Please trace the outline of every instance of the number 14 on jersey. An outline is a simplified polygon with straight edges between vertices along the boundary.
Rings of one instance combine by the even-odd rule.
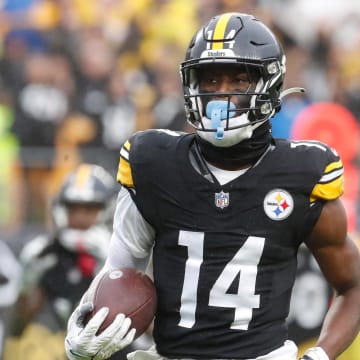
[[[234,309],[234,319],[229,328],[236,330],[247,330],[252,317],[253,308],[259,308],[260,302],[260,295],[255,294],[255,289],[259,262],[263,252],[265,242],[265,238],[249,236],[234,256],[226,265],[220,275],[211,288],[209,295],[209,306]],[[204,238],[205,234],[201,232],[180,231],[179,236],[179,245],[187,247],[188,257],[186,262],[183,288],[181,297],[180,320],[178,325],[182,327],[190,328],[194,326],[196,322],[197,292],[198,288],[200,270],[203,260]],[[239,279],[237,294],[227,292],[237,276]]]

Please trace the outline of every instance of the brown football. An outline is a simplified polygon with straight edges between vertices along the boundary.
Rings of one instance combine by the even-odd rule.
[[[113,321],[117,314],[122,313],[133,320],[131,327],[136,328],[136,338],[145,332],[150,325],[155,315],[157,301],[156,290],[151,278],[143,272],[132,268],[121,268],[123,269],[112,270],[104,273],[98,281],[91,286],[86,297],[86,301],[91,301],[94,306],[93,311],[85,318],[85,324],[92,318],[97,311],[103,307],[109,307],[109,312],[103,323],[99,329],[98,334],[102,332]]]

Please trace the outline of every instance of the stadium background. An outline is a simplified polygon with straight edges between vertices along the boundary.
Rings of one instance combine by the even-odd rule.
[[[104,165],[115,177],[119,150],[124,140],[134,131],[149,128],[168,128],[174,130],[185,130],[182,92],[179,79],[178,67],[190,39],[195,30],[211,16],[220,12],[233,11],[253,13],[270,26],[282,41],[287,55],[287,70],[286,87],[302,86],[308,89],[305,96],[292,96],[284,102],[282,112],[272,120],[275,136],[294,138],[307,138],[323,140],[337,148],[345,163],[346,190],[344,200],[349,218],[349,230],[357,240],[360,222],[358,204],[360,94],[360,8],[357,0],[287,0],[135,0],[1,0],[0,8],[0,238],[6,241],[16,254],[29,237],[47,230],[51,220],[49,204],[65,176],[81,162],[85,161]],[[322,311],[327,305],[330,289],[313,285],[322,277],[306,252],[299,264],[299,285],[297,290],[303,301],[294,305],[290,318],[292,335],[301,344],[312,341],[319,329]],[[341,360],[358,360],[360,352],[359,346],[356,342]],[[308,309],[319,309],[314,314]]]

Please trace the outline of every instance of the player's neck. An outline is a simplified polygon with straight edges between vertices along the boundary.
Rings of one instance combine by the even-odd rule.
[[[273,140],[270,129],[270,124],[267,122],[255,130],[252,138],[243,141],[230,147],[217,147],[198,136],[196,139],[203,157],[209,163],[218,168],[231,171],[234,170],[239,170],[248,168],[254,165],[268,149]]]
[[[250,168],[253,165],[251,164],[238,165],[236,164],[224,164],[217,161],[213,161],[209,160],[206,159],[206,161],[215,167],[220,169],[230,171],[234,171],[246,169]]]

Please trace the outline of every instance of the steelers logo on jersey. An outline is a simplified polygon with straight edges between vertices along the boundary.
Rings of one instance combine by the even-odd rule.
[[[267,194],[264,199],[264,210],[266,214],[270,219],[275,220],[281,220],[285,219],[290,215],[293,210],[293,199],[291,195],[287,191],[280,189],[274,189]]]

